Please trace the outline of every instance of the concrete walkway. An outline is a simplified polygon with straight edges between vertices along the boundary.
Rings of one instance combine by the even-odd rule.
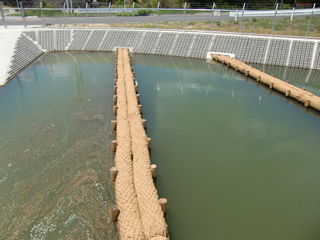
[[[7,70],[8,72],[10,66],[12,55],[13,57],[14,48],[16,41],[18,37],[24,28],[23,26],[10,26],[10,28],[0,28],[0,58],[0,86],[3,86],[6,82],[7,74]]]

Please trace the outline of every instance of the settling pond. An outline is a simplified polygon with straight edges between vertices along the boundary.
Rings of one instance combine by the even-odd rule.
[[[147,121],[147,135],[152,138],[151,161],[158,165],[158,177],[156,183],[159,195],[168,199],[168,212],[166,218],[171,239],[264,240],[283,240],[320,239],[320,123],[319,114],[295,105],[296,103],[273,95],[274,93],[257,86],[244,76],[216,63],[208,63],[204,60],[132,54],[132,64],[138,80],[144,117]],[[115,138],[111,128],[113,97],[115,53],[52,53],[44,55],[32,63],[0,90],[0,239],[117,239],[116,227],[108,221],[107,207],[114,202],[113,184],[110,180],[109,170],[114,164],[109,142]],[[262,66],[267,72],[320,95],[319,71]]]

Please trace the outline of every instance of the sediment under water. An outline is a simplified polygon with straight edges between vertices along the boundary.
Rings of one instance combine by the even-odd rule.
[[[112,105],[115,54],[109,53],[71,54],[65,53],[46,54],[29,66],[0,90],[0,184],[1,199],[0,228],[1,239],[80,239],[88,238],[93,239],[116,239],[116,229],[108,220],[108,206],[114,202],[114,193],[108,170],[113,166],[109,143],[113,135],[110,122],[113,118]]]
[[[156,185],[159,195],[168,199],[167,221],[171,239],[267,239],[315,239],[319,238],[320,211],[319,202],[320,164],[318,160],[320,141],[319,119],[302,111],[297,107],[273,95],[252,83],[241,74],[232,72],[219,64],[208,63],[204,60],[132,54],[131,58],[138,82],[141,102],[143,106],[143,118],[147,120],[147,135],[152,138],[151,161],[158,166]],[[52,53],[44,55],[29,66],[0,90],[0,239],[84,239],[117,239],[116,228],[108,221],[107,207],[114,202],[114,191],[108,171],[114,164],[109,142],[114,138],[111,127],[113,96],[115,53]],[[316,94],[320,86],[317,76],[318,71],[306,72],[288,68],[283,70],[280,75],[286,71],[286,79]],[[306,77],[308,81],[301,77],[293,78],[298,73]]]

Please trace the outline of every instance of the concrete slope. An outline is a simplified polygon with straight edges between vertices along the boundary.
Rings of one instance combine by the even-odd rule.
[[[0,61],[0,86],[4,85],[6,82],[7,74],[11,62],[11,58],[13,55],[15,44],[18,37],[21,33],[23,29],[23,27],[22,26],[12,27],[11,25],[10,29],[1,28],[0,31]]]

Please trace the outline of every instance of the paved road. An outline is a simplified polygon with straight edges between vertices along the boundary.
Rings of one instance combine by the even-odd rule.
[[[178,22],[183,21],[184,17],[183,14],[170,14],[166,15],[159,15],[159,22]],[[193,15],[189,14],[186,14],[185,21],[211,21],[211,13],[205,14],[197,14]],[[145,22],[157,22],[157,16],[134,16],[134,23]],[[87,22],[86,17],[82,16],[80,17],[67,17],[66,20],[68,24],[86,24]],[[132,23],[133,19],[132,17],[127,17],[111,16],[111,23]],[[89,17],[89,23],[109,23],[109,16],[103,17]],[[44,19],[44,23],[57,24],[65,24],[64,18],[55,18],[47,17]],[[23,25],[22,18],[17,17],[13,18],[7,17],[6,22],[7,25]],[[221,16],[214,16],[213,19],[215,21],[219,21],[234,20],[234,17],[229,17],[229,13],[221,13]],[[42,21],[41,17],[39,18],[26,18],[27,25],[42,25]],[[260,17],[263,18],[274,18],[272,17]],[[238,16],[238,21],[242,17]],[[3,24],[2,20],[0,25],[4,25]],[[283,18],[282,16],[278,19]],[[251,17],[247,17],[250,19]]]
[[[176,22],[183,21],[184,17],[180,14],[171,14],[167,15],[159,15],[159,22]],[[196,15],[186,14],[186,21],[202,21],[211,20],[211,14],[200,15]],[[142,22],[157,22],[157,16],[135,16],[134,19],[135,23]],[[79,17],[67,17],[66,19],[68,24],[78,24],[87,23],[87,20],[85,16]],[[132,23],[133,19],[132,17],[127,17],[111,16],[111,23]],[[103,17],[89,17],[89,23],[109,23],[109,16]],[[53,18],[47,17],[43,19],[45,23],[58,24],[64,24],[65,22],[64,18]],[[22,18],[11,18],[7,17],[6,20],[7,25],[22,25],[23,23]],[[37,25],[42,24],[42,18],[26,18],[27,24],[30,25]],[[227,15],[222,15],[220,16],[214,16],[215,21],[219,20],[222,21],[232,19]],[[0,23],[3,25],[3,22]]]

